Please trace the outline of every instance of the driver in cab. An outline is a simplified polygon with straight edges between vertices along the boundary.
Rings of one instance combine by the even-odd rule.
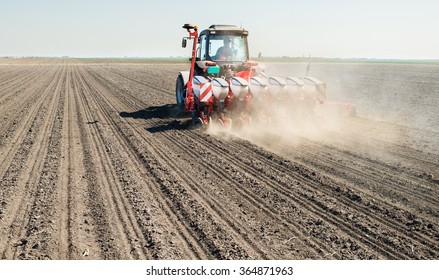
[[[227,38],[223,40],[224,44],[224,46],[220,47],[217,51],[215,56],[217,60],[224,60],[232,58],[234,55],[234,53],[231,47],[232,40],[229,38]]]

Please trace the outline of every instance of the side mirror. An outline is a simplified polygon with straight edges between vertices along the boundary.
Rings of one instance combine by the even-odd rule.
[[[187,42],[187,38],[183,38],[182,41],[182,48],[186,48]]]

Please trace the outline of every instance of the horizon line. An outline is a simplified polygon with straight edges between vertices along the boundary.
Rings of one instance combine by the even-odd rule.
[[[187,56],[82,56],[60,55],[0,55],[0,58],[80,58],[78,59],[85,58],[106,59],[110,58],[117,59],[187,59],[191,57]],[[407,60],[430,61],[435,60],[439,61],[439,58],[390,58],[368,57],[315,57],[293,56],[265,56],[261,57],[250,57],[250,59],[260,60],[267,59],[292,59],[309,60],[318,59],[349,60]]]

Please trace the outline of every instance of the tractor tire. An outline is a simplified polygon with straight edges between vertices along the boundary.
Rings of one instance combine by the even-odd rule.
[[[183,78],[181,75],[179,75],[176,81],[176,99],[177,107],[182,110],[184,110],[186,94],[186,89]]]

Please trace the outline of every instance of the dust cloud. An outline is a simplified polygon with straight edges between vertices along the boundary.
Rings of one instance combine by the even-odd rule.
[[[309,140],[336,146],[345,145],[356,148],[360,152],[381,156],[391,148],[381,149],[377,152],[376,146],[395,145],[407,147],[432,154],[439,154],[439,112],[436,108],[439,104],[439,83],[436,78],[439,71],[439,67],[424,65],[372,64],[341,63],[337,64],[311,64],[309,75],[317,78],[327,84],[326,97],[329,101],[355,104],[357,115],[352,118],[341,115],[330,106],[323,106],[317,103],[311,116],[297,113],[298,109],[288,102],[278,102],[269,106],[265,104],[260,105],[256,110],[259,114],[265,114],[270,117],[270,121],[261,121],[253,115],[251,124],[245,126],[239,129],[235,129],[225,132],[233,135],[259,144],[263,143],[264,147],[284,145],[294,146],[304,141]],[[299,63],[274,63],[266,65],[266,71],[270,76],[289,77],[301,77],[305,75],[307,64]],[[218,133],[218,128],[210,129],[209,133]]]
[[[335,113],[330,110],[324,110],[324,108],[316,108],[315,112],[310,112],[308,116],[301,115],[287,107],[277,105],[271,107],[267,110],[270,115],[262,114],[254,115],[249,123],[242,125],[239,120],[235,120],[231,127],[224,127],[219,124],[214,124],[210,125],[207,131],[210,134],[218,136],[228,140],[231,138],[236,137],[249,141],[269,149],[276,149],[286,145],[291,146],[300,145],[302,141],[308,141],[310,140],[323,143],[329,143],[331,132],[342,133],[348,132],[343,122],[344,118]]]

